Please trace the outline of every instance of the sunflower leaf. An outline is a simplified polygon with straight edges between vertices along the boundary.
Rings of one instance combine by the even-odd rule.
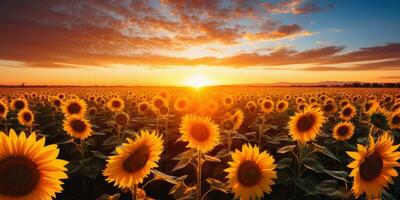
[[[212,189],[220,191],[225,193],[229,193],[229,187],[228,189],[227,184],[223,182],[213,178],[209,178],[206,180]]]
[[[282,147],[277,150],[277,153],[281,153],[282,154],[287,153],[291,151],[293,151],[296,146],[297,145],[288,145],[283,147]]]

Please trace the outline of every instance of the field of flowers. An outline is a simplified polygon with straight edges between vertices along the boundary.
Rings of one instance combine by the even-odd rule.
[[[399,146],[400,128],[400,89],[370,88],[221,87],[200,88],[160,87],[48,87],[44,88],[0,88],[0,200],[39,199],[98,199],[102,200],[135,199],[287,199],[400,199],[400,179],[398,173],[400,154]]]

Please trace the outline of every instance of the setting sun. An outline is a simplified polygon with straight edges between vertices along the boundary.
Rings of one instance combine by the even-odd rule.
[[[193,75],[185,81],[185,85],[196,88],[200,88],[205,86],[209,86],[213,84],[213,81],[210,80],[206,77],[202,75]]]

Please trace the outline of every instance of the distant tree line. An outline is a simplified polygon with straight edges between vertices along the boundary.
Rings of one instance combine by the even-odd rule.
[[[348,83],[340,85],[301,85],[292,85],[289,87],[345,87],[364,88],[400,88],[400,82],[398,83],[361,83],[356,82],[352,83]]]

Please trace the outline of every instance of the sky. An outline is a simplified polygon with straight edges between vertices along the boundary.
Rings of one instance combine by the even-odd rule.
[[[400,82],[400,1],[392,0],[334,0],[267,0],[160,0],[138,1],[118,0],[114,1],[104,0],[39,0],[35,1],[23,0],[1,0],[0,5],[0,84],[92,85],[205,85],[289,82],[350,81],[377,82]]]

